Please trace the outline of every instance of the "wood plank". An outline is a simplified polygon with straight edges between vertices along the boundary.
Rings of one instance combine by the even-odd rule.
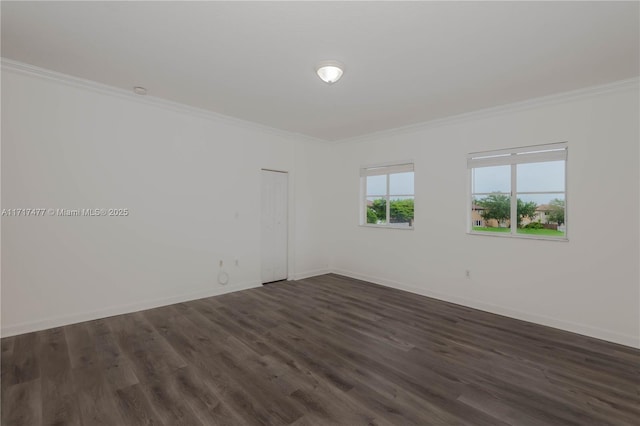
[[[73,381],[68,347],[64,328],[54,328],[38,332],[40,346],[38,350],[41,376],[42,425],[81,425],[80,411]]]
[[[39,337],[39,333],[29,333],[13,337],[13,348],[6,360],[3,356],[2,363],[2,389],[12,385],[28,382],[40,378],[40,373],[39,358],[38,353]]]
[[[93,341],[93,345],[99,359],[99,364],[103,370],[104,377],[109,384],[112,390],[116,390],[130,387],[140,382],[139,381],[128,358],[124,354],[122,350],[118,345],[115,337],[108,326],[106,322],[93,321],[86,324],[90,336]]]
[[[115,393],[112,391],[104,380],[100,382],[97,380],[89,385],[84,380],[77,392],[78,403],[83,425],[108,426],[125,424],[117,405]]]
[[[119,412],[126,425],[162,426],[166,425],[159,417],[149,402],[146,396],[138,383],[127,387],[116,389],[116,401]]]
[[[178,385],[178,378],[179,370],[175,370],[170,372],[165,373],[163,377],[151,382],[143,382],[140,385],[154,410],[159,416],[163,423],[167,425],[178,426],[192,426],[205,425],[196,414],[188,402],[188,397],[182,394]]]
[[[1,414],[2,425],[11,426],[38,426],[42,424],[41,385],[39,378],[31,381],[21,381],[20,383],[8,386],[6,390],[2,392]]]

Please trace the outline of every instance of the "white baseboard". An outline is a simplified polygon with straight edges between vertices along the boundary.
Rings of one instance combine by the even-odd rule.
[[[218,287],[205,291],[185,294],[163,298],[147,301],[143,301],[125,305],[115,306],[90,312],[80,313],[23,323],[8,325],[3,325],[0,331],[1,337],[7,337],[30,332],[39,331],[71,324],[98,319],[150,309],[193,300],[249,289],[262,286],[260,282],[254,281]]]
[[[436,292],[391,280],[340,269],[332,269],[332,273],[414,293],[440,300],[457,304],[488,312],[534,323],[555,328],[636,348],[640,348],[640,336],[628,335],[587,325],[520,311],[504,307]]]
[[[323,275],[333,272],[330,269],[326,268],[321,268],[323,269],[319,269],[302,272],[294,274],[292,278],[289,279],[293,280],[300,280],[316,276]]]

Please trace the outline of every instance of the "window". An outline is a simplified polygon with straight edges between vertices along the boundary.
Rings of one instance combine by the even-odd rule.
[[[412,229],[414,221],[414,168],[412,163],[363,168],[360,173],[362,191],[360,225],[400,228]]]
[[[488,152],[469,154],[467,160],[470,178],[470,233],[537,238],[567,239],[566,190],[567,143],[560,143]]]

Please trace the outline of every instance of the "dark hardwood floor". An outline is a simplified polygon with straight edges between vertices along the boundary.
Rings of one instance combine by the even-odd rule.
[[[326,275],[296,282],[283,282],[256,289],[2,339],[2,426],[36,425],[368,425],[638,425],[640,417],[640,351],[634,349],[334,275]]]

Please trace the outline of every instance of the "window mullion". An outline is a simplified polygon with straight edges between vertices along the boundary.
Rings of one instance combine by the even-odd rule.
[[[516,186],[517,182],[517,175],[516,177],[517,169],[517,164],[511,164],[511,197],[510,228],[510,234],[516,234],[517,230],[517,221],[518,217],[517,206],[517,190]]]
[[[367,178],[365,177],[360,177],[363,182],[363,191],[362,204],[363,208],[361,214],[364,217],[361,217],[361,223],[366,224],[368,223],[368,215],[367,217],[368,212],[367,195],[368,191],[367,186]]]
[[[386,215],[387,225],[391,226],[390,215],[390,198],[389,194],[390,188],[390,176],[388,173],[386,176]]]

